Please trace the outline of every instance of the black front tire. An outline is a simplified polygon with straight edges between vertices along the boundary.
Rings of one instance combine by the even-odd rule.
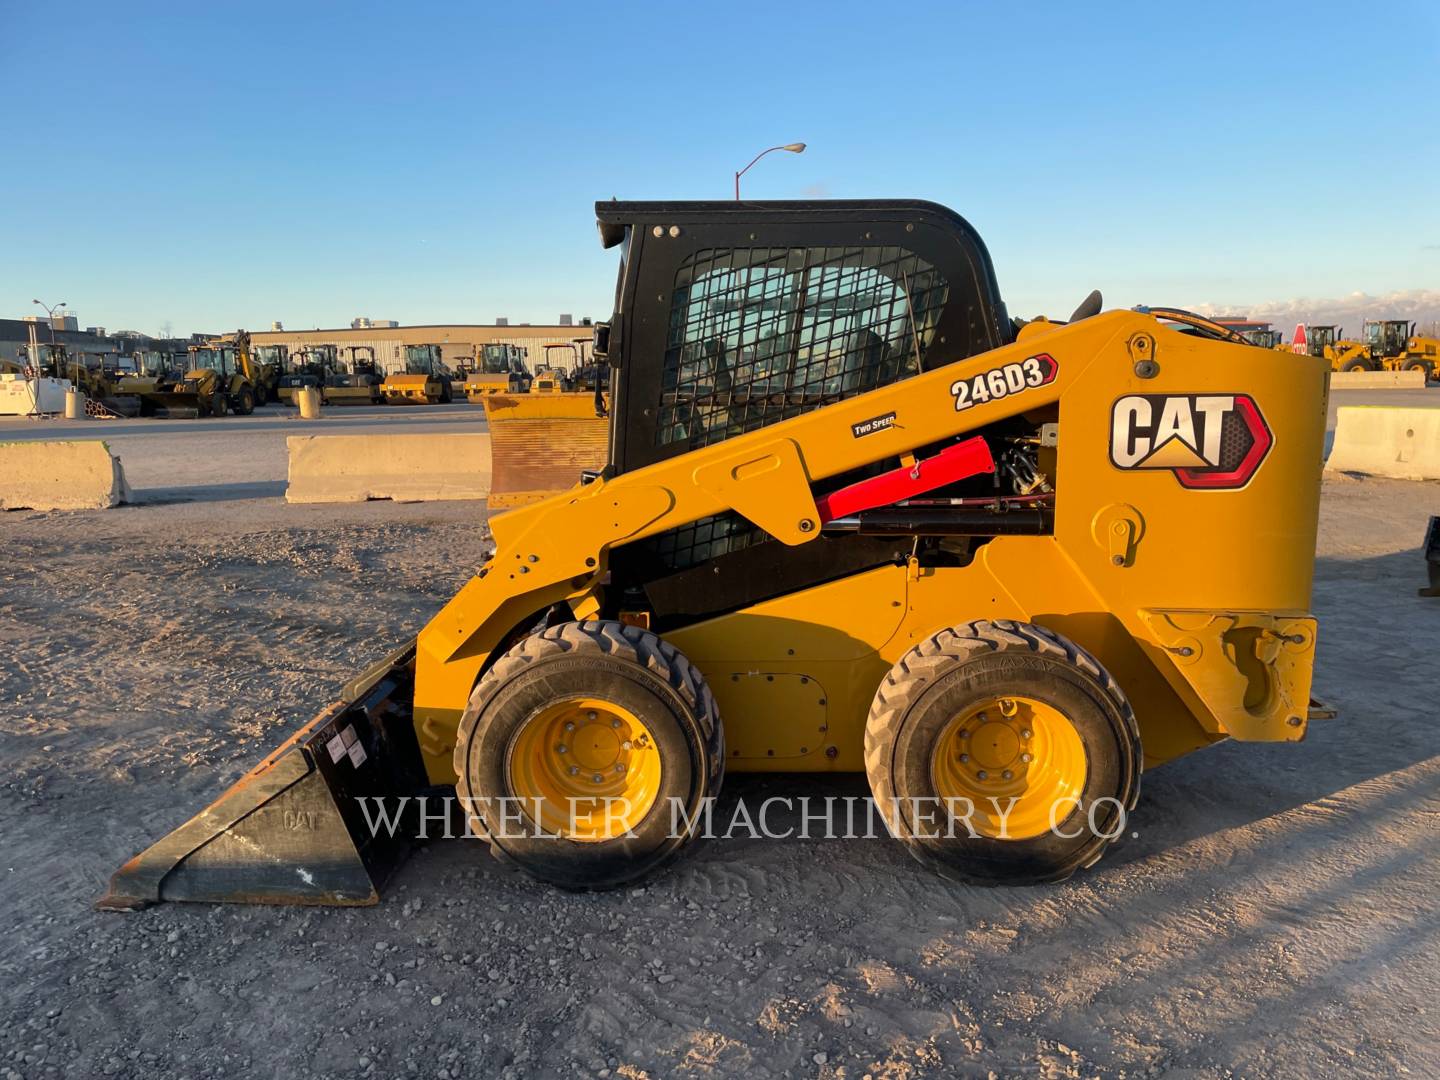
[[[723,732],[715,700],[703,677],[678,650],[649,631],[614,621],[565,622],[524,638],[497,660],[477,685],[459,724],[454,758],[458,795],[476,833],[488,839],[493,854],[540,880],[570,889],[602,889],[620,886],[656,870],[694,840],[697,829],[676,828],[677,807],[684,807],[686,818],[698,825],[705,800],[719,793],[724,771]],[[522,727],[555,702],[576,696],[616,702],[639,718],[653,735],[662,766],[659,791],[649,812],[626,834],[607,839],[580,841],[553,834],[535,835],[531,819],[517,830],[514,811],[516,796],[508,762]]]

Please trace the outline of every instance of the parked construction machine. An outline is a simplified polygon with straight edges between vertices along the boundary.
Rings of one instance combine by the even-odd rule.
[[[1283,335],[1280,331],[1266,328],[1258,329],[1240,330],[1241,336],[1253,345],[1263,348],[1277,350],[1285,347],[1283,340]]]
[[[183,373],[177,378],[168,370],[148,379],[122,380],[119,391],[139,397],[141,415],[177,418],[193,418],[199,416],[223,416],[229,411],[243,416],[252,413],[260,399],[266,376],[252,358],[249,335],[242,329],[234,334],[208,340],[201,344],[189,346]]]
[[[1326,360],[1332,371],[1361,371],[1373,369],[1368,349],[1364,343],[1344,338],[1342,328],[1331,324],[1317,325],[1298,324],[1291,350]]]
[[[537,367],[529,391],[538,394],[550,394],[571,393],[574,387],[570,373],[579,365],[579,353],[574,343],[545,344],[541,364]]]
[[[462,384],[466,398],[472,403],[482,403],[485,397],[495,394],[523,394],[529,391],[531,377],[524,363],[526,352],[522,347],[508,343],[489,343],[480,347],[476,370],[465,374]]]
[[[1175,309],[1103,310],[1095,293],[1065,322],[1009,318],[981,237],[953,211],[920,201],[598,203],[601,241],[621,254],[616,313],[596,330],[596,355],[612,367],[607,465],[559,495],[490,518],[495,546],[482,568],[429,623],[203,812],[118,870],[101,905],[118,909],[175,899],[357,904],[371,902],[420,827],[438,834],[439,805],[417,800],[456,792],[474,834],[508,863],[565,888],[609,887],[646,876],[702,834],[725,772],[864,772],[886,826],[920,862],[964,882],[1056,882],[1097,861],[1136,805],[1142,771],[1221,741],[1298,742],[1310,723],[1316,624],[1310,610],[1328,365],[1309,355],[1258,351],[1225,327]]]
[[[573,373],[572,380],[575,391],[593,392],[598,390],[603,393],[608,392],[610,368],[608,364],[596,359],[593,354],[587,355],[587,351],[592,345],[591,339],[577,339],[575,345],[579,351],[580,361]]]
[[[1416,322],[1401,320],[1366,320],[1363,326],[1363,337],[1372,370],[1409,371],[1422,371],[1428,380],[1433,373],[1440,349],[1440,342],[1433,338],[1418,337],[1415,333]]]
[[[299,405],[295,394],[302,389],[319,389],[323,403],[329,401],[329,381],[338,367],[337,350],[335,344],[306,344],[288,357],[284,371],[279,380],[277,393],[279,402],[286,405]]]
[[[405,366],[403,372],[388,374],[381,386],[386,403],[393,405],[451,403],[453,396],[451,373],[443,361],[441,346],[437,344],[405,345]]]
[[[332,405],[380,405],[384,400],[381,388],[384,378],[380,370],[374,348],[370,346],[347,346],[344,351],[348,355],[338,360],[335,368],[327,378],[324,392],[326,401]]]
[[[256,376],[257,406],[278,401],[280,384],[282,378],[289,367],[289,349],[287,344],[266,344],[252,347],[252,355]]]

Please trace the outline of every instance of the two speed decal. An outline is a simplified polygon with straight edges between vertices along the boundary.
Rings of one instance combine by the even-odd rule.
[[[1253,477],[1273,443],[1273,437],[1256,403],[1248,394],[1226,395],[1128,395],[1117,400],[1112,408],[1110,457],[1113,465],[1122,470],[1171,470],[1183,488],[1221,490],[1241,488]]]
[[[1008,363],[971,376],[958,379],[951,384],[950,391],[954,398],[956,411],[962,411],[993,400],[998,400],[1053,382],[1058,371],[1058,364],[1049,354],[1041,353],[1017,362]]]

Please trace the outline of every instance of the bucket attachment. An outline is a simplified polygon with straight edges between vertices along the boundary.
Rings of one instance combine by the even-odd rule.
[[[415,646],[413,641],[350,683],[340,701],[327,708],[203,811],[118,869],[97,906],[103,910],[135,910],[163,901],[336,905],[366,905],[378,902],[380,888],[408,853],[416,832],[413,814],[395,828],[372,829],[369,821],[415,807],[413,796],[428,793],[425,771],[411,721]]]
[[[590,392],[543,394],[491,394],[483,399],[491,440],[492,470],[489,506],[498,510],[532,503],[580,484],[582,472],[603,469],[608,458],[608,418],[597,414],[596,395]]]
[[[146,395],[145,407],[155,418],[174,419],[196,419],[210,407],[197,393],[180,390],[168,391],[156,391]]]
[[[109,414],[124,418],[134,418],[142,415],[142,401],[137,395],[113,395],[102,398],[99,403]]]

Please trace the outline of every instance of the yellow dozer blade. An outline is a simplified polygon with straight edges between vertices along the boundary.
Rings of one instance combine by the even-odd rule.
[[[492,470],[490,507],[498,510],[532,503],[579,484],[583,470],[600,470],[607,460],[609,420],[598,413],[609,408],[597,409],[594,393],[514,394],[492,394],[483,398],[491,438]]]
[[[412,720],[414,645],[412,641],[349,684],[341,700],[328,707],[204,810],[119,868],[97,906],[104,910],[133,910],[166,901],[334,905],[376,904],[381,886],[406,857],[417,833],[422,796],[430,794]],[[433,789],[437,807],[444,807],[449,790]]]

